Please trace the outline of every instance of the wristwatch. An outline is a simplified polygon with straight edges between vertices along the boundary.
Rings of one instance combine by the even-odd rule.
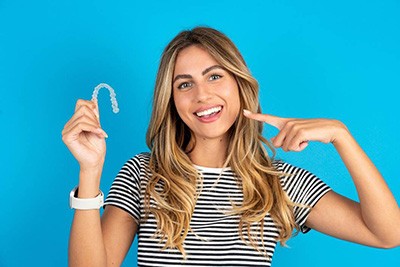
[[[84,210],[90,210],[99,209],[103,206],[104,202],[104,195],[102,191],[100,191],[99,195],[93,198],[77,198],[76,196],[78,191],[78,187],[75,187],[70,193],[70,205],[71,209]]]

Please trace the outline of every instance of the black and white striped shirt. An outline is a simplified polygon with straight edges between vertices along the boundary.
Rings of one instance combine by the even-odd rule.
[[[231,205],[231,200],[239,204],[243,198],[243,194],[237,183],[234,173],[230,168],[212,168],[196,166],[203,179],[203,187],[195,207],[190,224],[192,231],[188,233],[184,243],[184,247],[188,257],[185,261],[178,249],[168,249],[162,250],[163,245],[158,239],[153,237],[156,230],[156,222],[152,213],[147,221],[140,224],[138,230],[138,266],[176,266],[180,265],[191,266],[270,266],[276,243],[275,239],[278,235],[278,229],[268,213],[264,220],[264,244],[267,250],[268,258],[242,241],[238,233],[239,215],[229,215],[225,212]],[[128,160],[119,172],[112,185],[104,205],[113,205],[126,211],[139,223],[144,215],[144,193],[150,174],[148,165],[149,159],[149,153],[142,153]],[[313,207],[323,195],[331,189],[313,174],[303,169],[291,165],[282,161],[273,161],[274,165],[278,171],[294,174],[293,176],[280,176],[281,185],[292,201]],[[294,212],[295,220],[303,233],[311,230],[304,224],[311,209],[304,207],[295,207]],[[247,234],[243,235],[247,240]]]

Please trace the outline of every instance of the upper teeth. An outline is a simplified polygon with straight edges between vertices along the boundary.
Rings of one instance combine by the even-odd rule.
[[[205,110],[204,110],[200,112],[196,112],[196,115],[200,117],[212,114],[220,111],[223,108],[220,106],[216,107],[215,107]]]

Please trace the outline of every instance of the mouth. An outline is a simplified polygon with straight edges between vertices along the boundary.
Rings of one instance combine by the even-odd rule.
[[[195,115],[200,118],[204,118],[204,119],[212,117],[221,112],[222,108],[222,106],[216,106],[198,112],[194,112]]]

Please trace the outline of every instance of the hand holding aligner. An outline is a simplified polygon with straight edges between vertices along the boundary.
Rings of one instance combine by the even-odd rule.
[[[101,88],[106,88],[109,90],[112,107],[114,113],[118,113],[119,111],[118,104],[116,99],[116,95],[114,90],[112,87],[105,83],[101,83],[95,87],[92,96],[92,101],[95,100],[97,100],[98,93]]]

